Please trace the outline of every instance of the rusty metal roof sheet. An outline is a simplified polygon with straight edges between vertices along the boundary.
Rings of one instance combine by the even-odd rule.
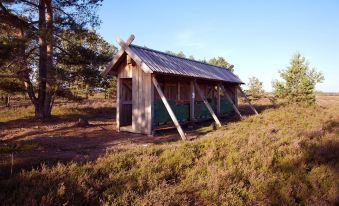
[[[220,67],[197,61],[185,58],[178,57],[174,55],[169,54],[151,49],[130,44],[129,46],[133,51],[154,73],[158,73],[183,76],[199,78],[208,79],[241,84],[243,83],[238,77],[226,68]]]

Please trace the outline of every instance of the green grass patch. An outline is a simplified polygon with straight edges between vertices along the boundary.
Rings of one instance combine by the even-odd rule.
[[[34,142],[30,142],[19,141],[15,142],[3,144],[0,145],[0,154],[8,153],[21,152],[27,151],[31,151],[38,148],[39,146],[39,144]]]
[[[6,122],[15,120],[20,119],[28,119],[34,117],[34,108],[30,106],[30,107],[9,108],[5,108],[1,110],[0,117],[0,122]]]

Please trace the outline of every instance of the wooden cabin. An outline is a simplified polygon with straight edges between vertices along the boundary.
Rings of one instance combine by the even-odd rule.
[[[237,106],[237,90],[242,81],[228,69],[193,60],[179,57],[169,54],[144,47],[131,44],[134,39],[132,34],[126,42],[117,37],[117,41],[121,47],[120,51],[116,54],[112,62],[108,65],[103,73],[105,75],[110,74],[117,76],[116,122],[118,131],[124,131],[152,135],[155,130],[167,124],[174,124],[182,138],[186,138],[181,126],[183,123],[195,122],[209,118],[213,118],[217,125],[220,126],[219,117],[227,115],[231,112],[235,111],[240,115]]]

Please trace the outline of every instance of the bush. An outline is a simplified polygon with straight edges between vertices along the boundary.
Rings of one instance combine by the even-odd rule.
[[[257,78],[255,77],[250,77],[249,80],[248,85],[248,89],[246,90],[246,94],[250,96],[255,99],[257,99],[264,95],[263,83]]]

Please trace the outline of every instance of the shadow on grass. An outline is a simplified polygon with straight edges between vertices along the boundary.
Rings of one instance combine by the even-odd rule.
[[[85,108],[80,108],[72,109],[72,110],[68,115],[67,113],[65,114],[58,115],[57,118],[59,118],[63,120],[73,120],[79,118],[84,118],[89,120],[102,119],[107,119],[107,118],[111,119],[115,119],[116,117],[116,108],[114,107],[103,107],[97,108],[87,107],[83,107]]]
[[[272,171],[278,176],[282,176],[285,178],[274,184],[267,185],[266,192],[271,205],[310,205],[338,205],[339,203],[338,189],[336,189],[336,194],[332,194],[328,189],[335,187],[339,184],[338,178],[339,170],[339,141],[335,137],[339,131],[339,121],[330,120],[322,130],[308,131],[302,134],[301,134],[306,139],[295,145],[297,151],[299,149],[302,155],[297,158],[282,162],[272,166]],[[332,137],[334,137],[325,140],[321,140],[326,133]],[[311,174],[316,175],[316,179],[311,177]],[[288,195],[289,199],[286,199],[286,195]]]

